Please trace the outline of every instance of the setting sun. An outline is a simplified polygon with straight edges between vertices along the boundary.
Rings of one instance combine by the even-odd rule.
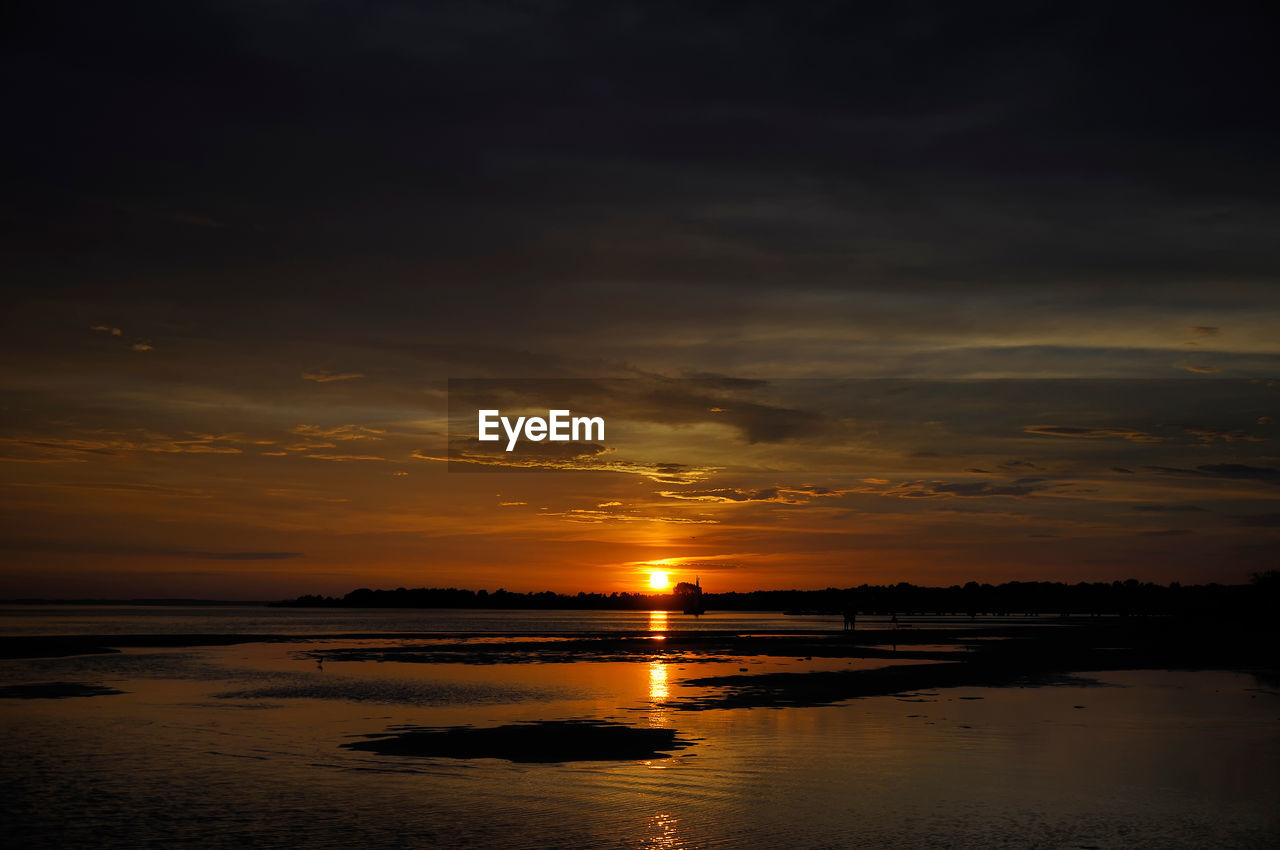
[[[664,572],[654,572],[650,574],[650,585],[656,589],[662,589],[668,587],[668,574]]]

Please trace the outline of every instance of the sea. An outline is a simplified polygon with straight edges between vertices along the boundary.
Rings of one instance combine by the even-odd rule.
[[[0,697],[0,845],[9,848],[667,848],[1179,848],[1280,846],[1280,691],[1248,672],[1143,670],[1098,672],[1050,686],[940,689],[811,706],[682,709],[679,702],[708,688],[688,680],[727,674],[856,669],[890,660],[661,653],[663,638],[686,629],[762,635],[841,630],[841,618],[764,613],[564,612],[303,609],[254,606],[22,606],[0,607],[0,635],[234,635],[272,637],[220,646],[156,646],[54,658],[0,660],[0,686],[29,687],[30,694]],[[539,762],[376,753],[343,746],[406,730],[475,729],[552,721],[594,721],[645,729],[674,729],[683,746],[653,757]],[[460,642],[485,646],[623,634],[645,637],[638,652],[591,661],[535,651],[428,662],[379,650]],[[75,683],[103,689],[91,696],[31,696],[50,683]],[[965,621],[933,618],[901,624],[918,629],[962,627]]]

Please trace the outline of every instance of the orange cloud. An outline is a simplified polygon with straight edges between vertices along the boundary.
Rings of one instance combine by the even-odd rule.
[[[1128,428],[1103,428],[1047,425],[1035,425],[1022,428],[1025,433],[1042,436],[1082,439],[1098,439],[1117,438],[1140,443],[1159,442],[1164,438],[1139,430]]]
[[[301,373],[301,379],[321,383],[337,382],[358,379],[366,377],[363,373],[345,373],[333,372],[325,370],[308,370]]]
[[[303,436],[328,440],[348,441],[367,440],[379,440],[388,433],[385,430],[356,425],[345,425],[327,428],[315,425],[308,425],[304,424],[291,429],[292,433]]]

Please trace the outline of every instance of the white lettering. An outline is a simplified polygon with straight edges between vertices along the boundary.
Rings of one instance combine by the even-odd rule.
[[[477,410],[478,440],[488,442],[501,441],[501,435],[497,432],[500,425],[507,438],[506,452],[513,451],[520,437],[537,442],[547,439],[556,442],[587,440],[604,441],[605,425],[603,417],[573,417],[568,409],[550,409],[546,418],[536,416],[511,418],[504,416],[496,409]]]
[[[508,417],[501,417],[501,421],[509,439],[506,451],[512,451],[518,439],[521,427],[526,419],[522,416],[517,418],[514,428],[511,425]]]
[[[550,441],[567,442],[570,438],[568,434],[564,429],[568,426],[569,422],[566,418],[570,415],[570,410],[557,409],[549,410],[549,422],[550,428],[549,437]]]
[[[499,411],[494,409],[478,410],[478,439],[481,441],[500,441],[500,436],[496,433],[489,433],[490,429],[496,429],[500,424],[495,418],[499,415]]]
[[[604,431],[604,421],[602,417],[574,417],[572,421],[572,437],[573,441],[584,440],[593,440],[601,441],[605,440]],[[583,436],[579,437],[579,428],[580,424],[584,430]],[[594,424],[596,431],[596,436],[592,437],[592,428]]]

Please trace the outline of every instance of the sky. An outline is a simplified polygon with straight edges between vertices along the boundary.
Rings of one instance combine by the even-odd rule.
[[[1280,138],[1271,90],[1278,73],[1264,4],[1202,3],[194,2],[16,5],[5,28],[4,305],[0,338],[0,596],[270,599],[371,587],[434,586],[574,592],[644,590],[654,569],[719,590],[1012,580],[1238,582],[1275,565],[1280,533],[1280,280]],[[511,409],[546,410],[567,402],[610,423],[605,441],[526,448],[519,468],[471,443],[450,419],[450,379],[489,379]]]

